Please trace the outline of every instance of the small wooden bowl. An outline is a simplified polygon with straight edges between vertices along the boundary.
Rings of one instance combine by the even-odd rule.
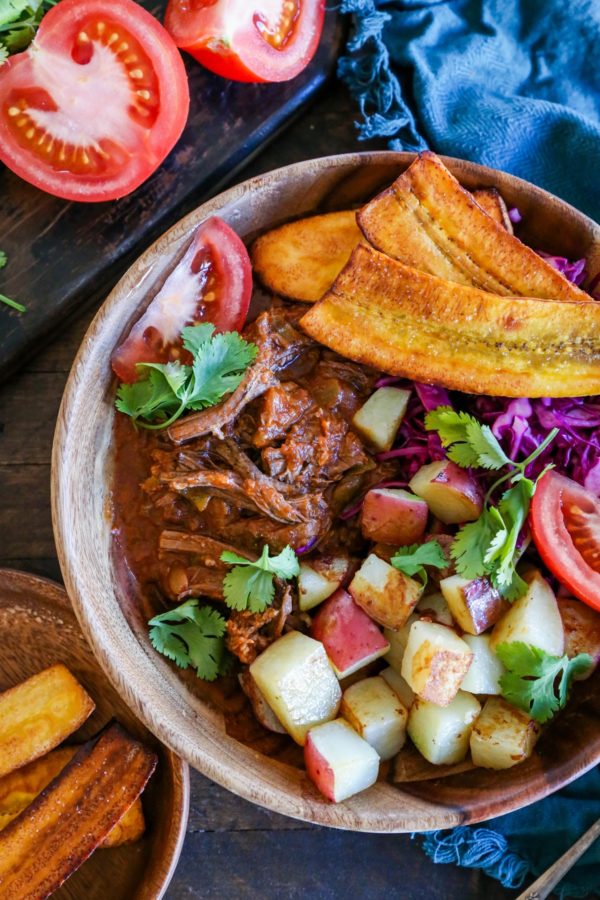
[[[299,767],[289,764],[285,755],[268,756],[234,738],[235,700],[221,699],[196,680],[176,671],[151,648],[141,612],[116,575],[112,557],[109,500],[115,385],[108,362],[111,352],[180,256],[197,224],[210,215],[220,215],[247,241],[266,229],[310,212],[345,208],[360,203],[393,180],[414,159],[414,154],[381,152],[329,157],[297,164],[260,176],[222,193],[183,219],[141,256],[115,288],[92,323],[73,366],[60,410],[53,452],[53,512],[56,541],[66,585],[80,623],[103,668],[122,697],[160,739],[206,775],[245,798],[293,817],[341,828],[378,832],[396,832],[442,828],[506,813],[551,793],[600,761],[600,683],[598,675],[577,689],[575,699],[548,731],[531,761],[504,772],[472,771],[446,778],[395,786],[384,781],[341,805],[331,805],[319,795]],[[579,212],[545,192],[517,178],[466,162],[446,159],[450,168],[467,188],[496,186],[510,206],[518,206],[525,217],[519,233],[533,246],[574,258],[587,256],[593,274],[600,268],[600,228]]]
[[[85,725],[72,736],[72,743],[84,742],[115,716],[132,734],[153,748],[159,755],[158,766],[142,796],[147,829],[142,839],[136,843],[106,850],[97,850],[53,897],[72,900],[156,900],[163,896],[175,870],[185,837],[189,804],[189,770],[184,762],[160,743],[135,717],[108,681],[94,658],[73,614],[66,592],[59,586],[43,578],[4,569],[0,573],[0,692],[55,663],[63,662],[84,686],[96,703],[96,709]]]

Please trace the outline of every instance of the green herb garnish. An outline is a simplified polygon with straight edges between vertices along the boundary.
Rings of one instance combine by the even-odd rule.
[[[421,544],[416,544],[400,547],[391,559],[391,564],[400,571],[409,576],[416,576],[422,583],[424,588],[427,584],[428,575],[424,566],[430,566],[440,569],[448,567],[448,562],[438,541],[432,540]]]
[[[120,384],[117,393],[116,406],[118,410],[130,416],[144,428],[159,429],[168,427],[187,410],[201,410],[216,404],[227,394],[235,390],[240,383],[246,370],[257,354],[257,346],[244,340],[238,332],[214,333],[214,326],[209,323],[185,327],[182,332],[183,347],[193,355],[192,365],[182,365],[178,361],[165,364],[151,363],[139,363],[136,369],[146,376],[132,384]]]
[[[156,650],[175,662],[182,670],[192,666],[200,679],[211,681],[229,670],[231,660],[225,646],[226,620],[217,612],[209,606],[198,606],[198,599],[190,599],[173,609],[156,616],[149,621],[150,628],[149,637]]]
[[[22,313],[26,312],[26,307],[23,305],[0,293],[0,302]],[[6,253],[0,250],[0,269],[5,267],[7,263],[7,258]],[[0,62],[1,60],[1,47],[0,49]]]
[[[496,654],[508,671],[501,677],[499,682],[502,695],[506,700],[524,711],[537,721],[543,724],[551,719],[555,713],[566,705],[571,684],[576,675],[585,673],[593,663],[591,656],[583,653],[569,659],[566,655],[559,657],[550,655],[540,648],[520,642],[499,644],[495,649]]]
[[[265,545],[259,558],[255,561],[251,561],[226,550],[221,555],[221,560],[234,566],[223,581],[225,601],[229,607],[235,610],[249,610],[253,612],[261,612],[273,602],[275,591],[274,576],[286,581],[299,575],[300,569],[296,554],[290,546],[286,546],[277,556],[270,557],[269,546]]]
[[[425,421],[426,428],[437,432],[449,458],[462,468],[479,467],[495,471],[508,466],[509,471],[500,476],[491,486],[486,494],[483,513],[475,522],[468,523],[459,530],[450,550],[459,574],[468,579],[487,576],[502,595],[511,601],[525,593],[526,585],[515,569],[521,553],[518,543],[519,535],[526,521],[537,482],[550,466],[542,472],[535,482],[525,477],[526,467],[541,454],[559,432],[555,427],[531,455],[519,463],[508,457],[489,428],[467,413],[454,411],[451,407],[440,407],[427,414]],[[512,484],[502,495],[496,507],[490,504],[490,498],[505,481]]]
[[[0,0],[0,66],[10,55],[26,49],[34,38],[41,21],[46,12],[59,1],[57,0]]]

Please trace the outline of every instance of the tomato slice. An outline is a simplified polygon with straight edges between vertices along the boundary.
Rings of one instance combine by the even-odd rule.
[[[165,18],[165,25],[173,37],[177,45],[188,52],[207,68],[227,78],[248,82],[277,82],[291,79],[304,69],[317,49],[323,25],[325,0],[169,0]]]
[[[578,598],[593,608],[600,611],[600,499],[572,480],[552,470],[542,477],[538,483],[530,508],[530,521],[533,538],[539,554],[550,571]]]
[[[0,70],[0,160],[21,177],[45,191],[67,199],[89,201],[111,200],[128,194],[149,177],[176,143],[186,122],[189,106],[189,93],[186,74],[180,54],[163,26],[133,0],[62,0],[45,15],[32,45],[24,52],[11,57]]]
[[[187,325],[211,321],[219,331],[241,331],[246,318],[252,292],[252,272],[250,259],[246,247],[236,233],[218,217],[211,217],[199,226],[184,256],[171,273],[127,337],[114,352],[111,361],[113,370],[121,381],[130,383],[138,379],[136,364],[142,362],[190,361],[181,344],[181,331]]]

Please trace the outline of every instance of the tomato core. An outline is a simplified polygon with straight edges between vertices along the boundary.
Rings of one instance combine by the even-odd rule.
[[[254,24],[262,38],[272,47],[277,50],[283,50],[294,33],[296,22],[300,14],[300,0],[284,0],[278,20],[274,23],[270,23],[264,13],[260,12],[255,13],[253,20]]]

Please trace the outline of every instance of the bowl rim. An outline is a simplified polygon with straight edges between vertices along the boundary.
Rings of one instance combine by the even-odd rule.
[[[164,759],[168,768],[174,796],[174,802],[171,812],[171,823],[166,840],[161,845],[161,861],[153,860],[152,884],[140,890],[140,886],[136,887],[135,898],[159,900],[165,895],[175,873],[186,838],[190,804],[190,775],[188,763],[169,747],[163,744]],[[44,576],[7,567],[0,567],[0,595],[7,583],[42,597],[47,600],[53,615],[55,609],[61,615],[72,616],[74,622],[78,627],[82,643],[89,647],[89,641],[80,626],[67,592],[64,587],[57,582]],[[94,654],[94,659],[99,671],[115,690],[114,685]],[[133,709],[132,714],[137,715]]]
[[[82,399],[77,395],[95,342],[117,322],[117,310],[125,305],[127,292],[141,280],[152,260],[208,216],[217,214],[225,204],[234,204],[269,180],[292,179],[315,165],[319,171],[364,165],[407,165],[418,155],[412,152],[370,151],[327,156],[283,166],[230,187],[184,216],[140,255],[114,287],[94,317],[82,341],[69,374],[57,420],[52,452],[51,485],[52,520],[59,560],[67,591],[79,624],[100,665],[119,694],[151,732],[203,774],[243,798],[290,817],[322,825],[369,832],[401,832],[451,827],[466,822],[476,822],[517,809],[549,794],[583,774],[600,761],[600,755],[581,752],[573,766],[555,780],[544,777],[534,793],[524,797],[521,790],[508,791],[501,799],[475,802],[472,815],[449,805],[443,807],[417,798],[397,787],[393,788],[399,808],[403,799],[413,804],[416,817],[413,825],[395,811],[380,782],[368,792],[339,805],[324,804],[307,791],[300,777],[294,779],[295,794],[282,786],[282,769],[288,781],[297,770],[267,758],[225,734],[224,730],[212,738],[197,729],[193,747],[190,743],[191,726],[199,712],[187,703],[183,691],[172,690],[174,675],[135,635],[111,590],[118,608],[116,625],[102,604],[89,599],[79,566],[82,560],[72,558],[70,533],[76,501],[70,489],[70,473],[62,468],[67,449],[73,453],[68,429]],[[471,162],[441,156],[460,178],[460,172],[470,174],[503,190],[509,186],[511,193],[524,191],[546,203],[559,204],[562,211],[579,220],[600,247],[600,227],[578,210],[546,191],[518,177]],[[233,754],[232,742],[245,750],[243,764],[227,768],[228,754]],[[376,796],[386,811],[374,814],[365,798]],[[166,691],[162,697],[151,677]],[[257,778],[256,767],[262,765],[263,770]],[[128,674],[122,662],[128,658]]]

